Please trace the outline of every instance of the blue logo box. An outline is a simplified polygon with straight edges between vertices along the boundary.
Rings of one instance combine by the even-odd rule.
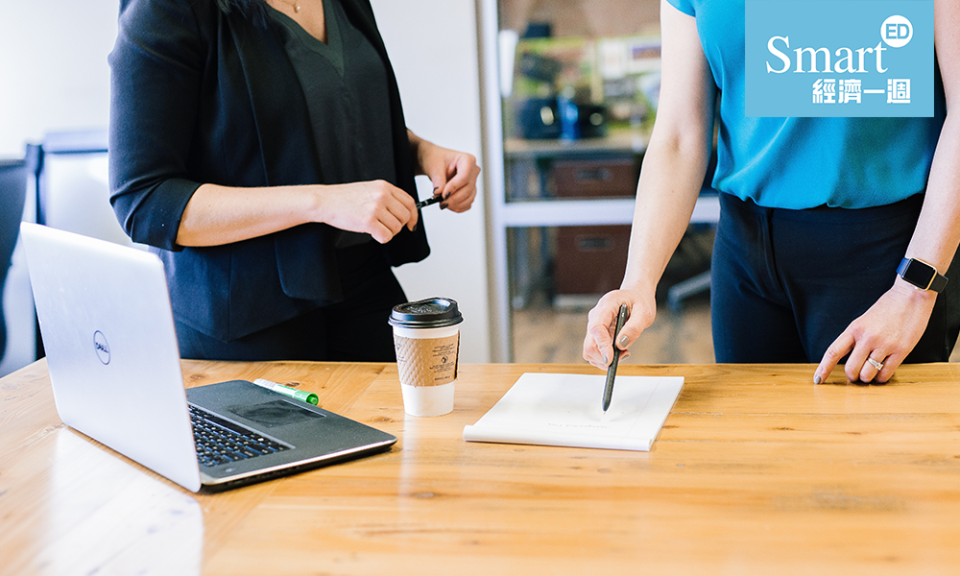
[[[746,117],[929,117],[933,116],[934,66],[934,0],[745,0],[745,61]]]

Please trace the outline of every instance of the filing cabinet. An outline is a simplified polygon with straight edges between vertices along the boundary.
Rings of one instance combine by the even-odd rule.
[[[640,160],[633,157],[614,158],[557,160],[552,165],[552,177],[557,197],[571,198],[628,197],[635,196],[640,166]]]
[[[605,225],[601,226],[561,226],[556,231],[556,256],[554,262],[554,303],[559,306],[570,305],[591,305],[594,297],[619,287],[625,271],[631,226],[627,225]]]

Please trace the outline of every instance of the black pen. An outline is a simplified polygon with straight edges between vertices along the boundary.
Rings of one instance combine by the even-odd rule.
[[[607,372],[606,380],[603,398],[602,407],[605,413],[608,409],[611,401],[614,384],[620,353],[616,346],[617,338],[627,318],[628,309],[626,304],[622,304],[619,309],[613,341],[613,358]]]
[[[439,202],[443,200],[443,196],[438,194],[430,197],[430,198],[417,202],[416,207],[419,210],[425,207]]]

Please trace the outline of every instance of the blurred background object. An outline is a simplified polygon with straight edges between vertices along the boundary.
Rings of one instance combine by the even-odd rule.
[[[500,83],[487,92],[500,95],[499,102],[488,102],[487,172],[502,180],[502,190],[491,188],[489,240],[493,251],[497,324],[505,328],[498,352],[508,361],[578,362],[587,312],[602,294],[619,286],[626,264],[637,183],[659,102],[660,72],[659,0],[481,0],[485,41],[500,47],[500,55],[486,64],[498,68],[487,77]],[[678,319],[694,309],[708,308],[709,260],[719,207],[708,178],[687,232],[662,281],[657,300]],[[697,313],[697,326],[687,331],[703,341],[682,349],[693,353],[688,361],[713,361],[708,314]],[[643,347],[652,353],[641,357],[684,361],[684,354],[660,342]],[[670,341],[675,331],[651,329],[648,336]]]
[[[25,159],[17,160],[0,160],[0,303],[3,302],[4,287],[17,239],[27,191],[27,169]],[[0,363],[5,356],[7,337],[7,332],[4,307],[0,304]]]

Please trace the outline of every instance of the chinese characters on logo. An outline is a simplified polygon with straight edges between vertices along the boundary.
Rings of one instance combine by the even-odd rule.
[[[845,104],[853,102],[858,104],[862,103],[862,96],[872,94],[887,95],[887,104],[910,104],[910,79],[888,79],[886,90],[880,89],[863,89],[860,79],[817,79],[812,86],[812,104]]]
[[[887,103],[910,103],[910,79],[888,79],[887,84]]]

